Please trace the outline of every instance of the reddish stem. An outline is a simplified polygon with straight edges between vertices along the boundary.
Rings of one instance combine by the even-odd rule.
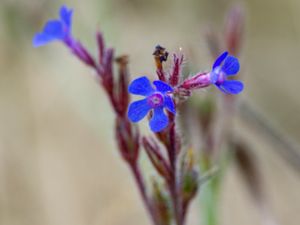
[[[169,145],[168,154],[170,162],[171,169],[171,173],[169,185],[170,193],[172,198],[174,211],[175,219],[177,225],[183,225],[182,221],[181,214],[180,204],[178,196],[178,187],[177,182],[178,184],[177,177],[177,156],[176,141],[176,137],[174,120],[174,116],[172,115],[170,119],[171,122],[169,134],[170,143]]]
[[[129,164],[137,185],[141,196],[147,211],[148,211],[149,216],[153,224],[156,225],[156,219],[154,215],[153,209],[150,201],[147,195],[146,190],[145,184],[141,173],[139,168],[137,164],[136,163],[133,163]]]

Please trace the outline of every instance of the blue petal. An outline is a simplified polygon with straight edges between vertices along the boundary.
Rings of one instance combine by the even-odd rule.
[[[233,75],[237,73],[238,72],[240,67],[238,59],[232,56],[228,56],[225,61],[221,69],[225,74],[229,75]]]
[[[165,114],[163,110],[163,107],[157,107],[159,108],[155,108],[154,111],[153,117],[151,119],[149,123],[150,127],[153,132],[158,132],[162,130],[167,127],[168,123],[168,118]]]
[[[62,24],[59,20],[49,20],[44,27],[43,31],[40,33],[36,34],[33,40],[33,43],[34,47],[38,47],[48,43],[51,41],[56,40],[62,40],[64,37],[63,25]]]
[[[168,110],[174,114],[176,114],[175,105],[171,97],[169,96],[165,96],[164,99],[164,107],[168,108],[166,109]]]
[[[60,14],[59,12],[61,20],[63,21],[68,28],[71,28],[72,22],[72,15],[73,11],[72,9],[68,9],[66,6],[62,6],[60,9]]]
[[[128,111],[128,118],[133,122],[137,122],[144,118],[147,114],[151,108],[147,103],[147,99],[143,99],[143,100],[136,101],[130,104]]]
[[[164,93],[168,92],[172,92],[173,90],[173,88],[169,85],[166,83],[159,80],[155,81],[153,83],[156,87],[157,91]]]
[[[228,52],[225,52],[221,54],[215,61],[213,65],[212,69],[214,69],[219,66],[221,65],[221,64],[227,56],[228,54]]]
[[[152,87],[150,82],[148,78],[144,76],[136,79],[132,81],[128,88],[128,91],[133,94],[145,96],[147,96],[154,92],[154,89]]]
[[[43,30],[43,33],[54,38],[61,39],[64,37],[65,33],[64,34],[63,24],[58,20],[49,20],[46,24]]]
[[[224,81],[221,85],[217,85],[218,88],[222,91],[227,94],[238,94],[243,90],[244,86],[242,82],[241,81],[231,80],[228,80]]]
[[[46,44],[54,40],[56,40],[56,38],[54,38],[43,33],[39,33],[35,35],[33,39],[33,45],[34,47],[38,47]]]

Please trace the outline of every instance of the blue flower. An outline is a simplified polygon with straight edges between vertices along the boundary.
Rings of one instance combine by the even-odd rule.
[[[49,43],[50,42],[57,40],[64,41],[68,38],[70,37],[71,32],[72,20],[72,16],[73,10],[69,9],[65,6],[61,6],[59,14],[60,18],[59,19],[49,20],[45,25],[42,32],[35,35],[33,39],[33,45],[34,47],[38,47]]]
[[[238,59],[233,56],[229,55],[228,56],[228,52],[224,52],[217,58],[213,65],[212,70],[210,74],[210,79],[212,84],[214,84],[223,92],[227,94],[238,94],[243,90],[244,86],[242,82],[241,81],[231,80],[227,80],[227,77],[230,76],[237,74],[240,68],[240,65]]]
[[[149,122],[150,127],[153,132],[158,132],[162,130],[167,127],[169,121],[167,116],[164,112],[164,108],[165,108],[172,113],[175,114],[176,112],[174,103],[172,99],[167,93],[173,92],[173,88],[164,82],[158,80],[153,82],[153,84],[156,88],[154,89],[151,84],[147,77],[143,76],[132,81],[128,88],[128,91],[133,94],[138,95],[145,96],[146,98],[131,103],[128,110],[128,118],[133,122],[138,122],[146,116],[150,110],[153,110],[153,115]]]

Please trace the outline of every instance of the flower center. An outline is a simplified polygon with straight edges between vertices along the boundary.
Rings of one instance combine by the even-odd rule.
[[[147,101],[149,105],[153,108],[155,108],[163,105],[164,98],[162,94],[158,92],[155,93],[148,97]]]
[[[225,81],[226,77],[226,76],[223,71],[222,71],[220,67],[215,68],[211,73],[211,77],[210,78],[212,83],[217,84],[215,85],[219,85],[221,84]]]

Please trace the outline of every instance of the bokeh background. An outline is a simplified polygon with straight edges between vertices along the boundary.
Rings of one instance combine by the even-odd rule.
[[[231,6],[237,3],[243,6],[246,13],[245,40],[241,56],[241,62],[246,88],[241,96],[276,133],[262,127],[254,122],[241,116],[237,120],[236,130],[252,145],[263,180],[270,217],[278,224],[298,225],[300,220],[300,170],[298,142],[300,138],[299,62],[300,54],[300,0],[250,0],[246,1],[206,0],[153,0],[149,1],[127,0],[48,1],[44,0],[1,0],[0,5],[0,224],[7,225],[104,225],[149,224],[147,217],[129,172],[116,151],[113,129],[113,114],[104,93],[94,79],[94,74],[74,57],[59,42],[35,50],[31,44],[34,33],[40,30],[47,18],[55,18],[61,4],[65,4],[74,9],[74,34],[96,55],[95,30],[103,31],[108,44],[115,47],[118,54],[130,54],[130,70],[132,77],[144,74],[154,76],[154,67],[152,53],[154,46],[158,43],[175,53],[181,47],[186,54],[191,71],[209,70],[212,60],[204,35],[208,26],[222,32],[224,16]],[[223,225],[262,224],[261,213],[257,208],[238,172],[238,167],[234,164],[229,167],[222,192],[221,219]],[[199,224],[199,203],[195,200],[187,224]],[[282,140],[288,140],[288,144],[282,144]]]

